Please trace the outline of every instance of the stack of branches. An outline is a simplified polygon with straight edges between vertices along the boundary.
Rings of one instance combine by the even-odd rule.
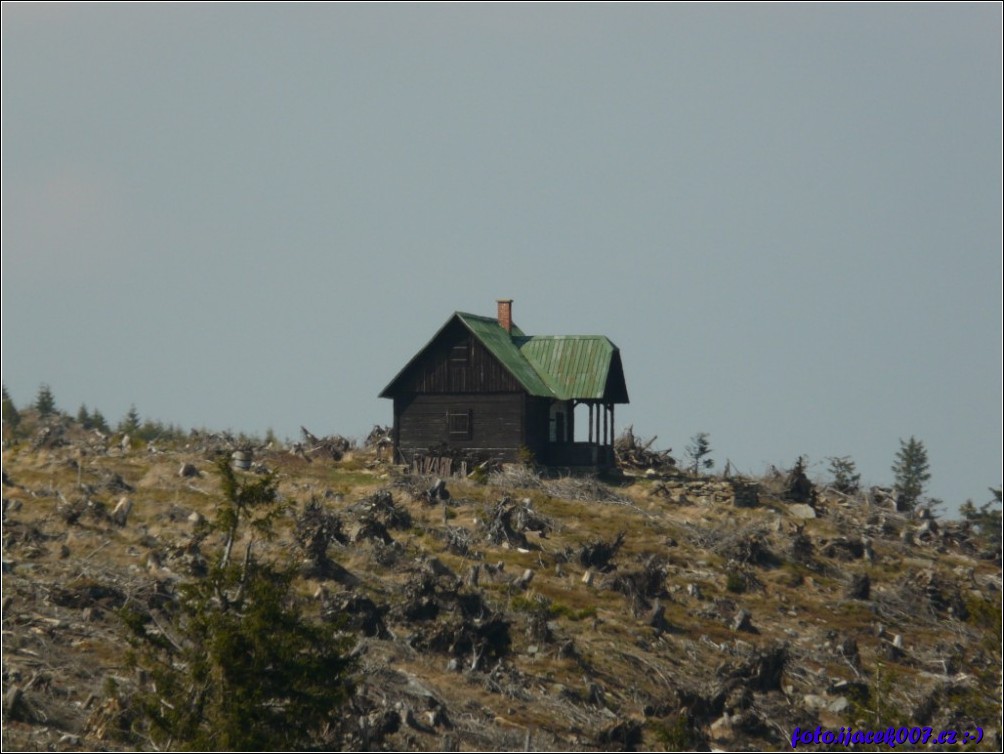
[[[266,450],[266,445],[256,445],[243,437],[236,437],[229,431],[211,432],[203,430],[192,429],[189,434],[189,443],[198,453],[210,456],[228,453],[238,450],[249,451],[253,453]]]
[[[442,653],[457,659],[469,661],[469,670],[475,671],[483,668],[483,661],[501,660],[509,653],[511,645],[510,624],[501,613],[489,613],[476,620],[468,617],[453,618],[436,624],[418,635],[413,646],[417,649]]]
[[[387,528],[398,529],[406,529],[411,527],[412,519],[408,510],[397,505],[394,501],[392,493],[389,489],[381,489],[348,508],[349,512],[357,514],[360,521],[365,522],[371,521],[378,522]]]
[[[528,531],[537,532],[545,535],[553,529],[553,524],[547,519],[538,515],[527,502],[513,503],[509,496],[503,496],[484,518],[487,538],[492,544],[499,545],[505,543],[512,547],[527,548],[529,544],[524,532]]]
[[[672,449],[657,451],[651,449],[658,436],[654,436],[646,441],[634,435],[632,425],[627,427],[615,442],[614,447],[618,464],[623,468],[630,468],[647,470],[666,471],[675,469],[676,461],[670,454]]]
[[[35,433],[31,439],[30,446],[32,450],[47,449],[51,449],[63,446],[68,445],[69,441],[67,437],[65,421],[52,420],[44,425]]]
[[[641,569],[620,571],[614,576],[608,578],[603,586],[625,595],[630,601],[633,614],[637,616],[642,610],[649,610],[652,606],[649,600],[668,596],[665,586],[667,571],[665,562],[657,556],[653,555],[647,559]]]
[[[389,486],[397,490],[413,502],[428,502],[428,490],[429,478],[415,475],[406,474],[392,476],[390,482]]]
[[[347,451],[352,447],[352,443],[347,439],[339,435],[332,435],[320,438],[314,435],[301,425],[302,442],[294,444],[290,452],[308,461],[319,455],[330,457],[334,462],[342,459]]]
[[[363,442],[365,448],[370,449],[382,450],[382,449],[393,445],[392,432],[392,428],[379,425],[375,425]]]
[[[580,549],[578,555],[578,563],[585,568],[605,572],[612,571],[616,567],[610,562],[624,543],[625,531],[620,531],[612,542],[606,542],[599,540],[583,545]]]
[[[488,471],[488,484],[494,487],[509,489],[521,488],[528,489],[540,488],[541,484],[540,473],[532,467],[527,465],[507,464]]]
[[[439,530],[434,530],[434,534],[439,534],[445,542],[447,550],[457,555],[464,557],[470,557],[475,556],[474,549],[474,542],[470,531],[464,527],[446,527],[445,529]]]
[[[726,559],[745,565],[768,567],[779,565],[781,561],[770,547],[766,528],[761,525],[750,525],[734,528],[703,527],[684,522],[683,527],[686,532],[686,538],[696,547],[703,550],[709,550]]]
[[[341,520],[335,513],[327,511],[316,497],[312,497],[306,504],[303,512],[296,518],[295,539],[315,569],[323,570],[330,564],[327,552],[330,543],[348,544],[348,538],[343,530]]]
[[[588,502],[605,502],[621,504],[631,504],[630,500],[616,493],[613,489],[594,478],[588,477],[564,477],[557,479],[543,481],[542,486],[543,491],[552,497],[569,500]]]

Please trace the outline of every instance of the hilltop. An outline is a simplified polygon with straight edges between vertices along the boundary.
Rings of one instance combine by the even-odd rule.
[[[369,444],[325,438],[301,446],[255,445],[226,434],[197,433],[143,442],[87,430],[58,414],[5,441],[3,456],[3,749],[124,750],[152,748],[133,700],[151,681],[127,662],[126,608],[168,629],[183,584],[203,578],[222,543],[205,528],[223,498],[217,459],[248,449],[251,467],[234,473],[248,482],[271,475],[287,511],[274,524],[274,540],[255,544],[257,557],[297,564],[294,597],[309,619],[350,640],[356,689],[331,730],[342,748],[401,750],[572,749],[790,749],[793,730],[918,726],[959,732],[958,744],[926,748],[956,751],[966,732],[984,731],[976,750],[999,750],[1001,738],[1001,558],[999,533],[895,510],[890,500],[871,490],[849,495],[781,473],[766,478],[726,478],[683,474],[663,455],[609,479],[545,476],[530,465],[478,469],[466,479],[414,475],[381,457],[378,432]]]

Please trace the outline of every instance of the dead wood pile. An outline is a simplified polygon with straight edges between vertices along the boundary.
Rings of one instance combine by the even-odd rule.
[[[289,452],[310,462],[314,457],[327,457],[335,461],[340,461],[352,446],[351,441],[340,435],[332,435],[320,438],[311,433],[306,427],[301,426],[301,433],[303,441],[293,445]]]
[[[622,468],[645,470],[652,469],[657,472],[668,472],[676,469],[676,460],[670,455],[672,448],[661,451],[651,450],[658,436],[654,436],[646,441],[634,434],[633,425],[627,427],[614,444],[615,453],[618,465]]]
[[[624,543],[625,531],[620,531],[612,541],[608,542],[601,540],[596,540],[581,547],[577,557],[579,563],[582,567],[602,572],[608,572],[616,568],[611,562]]]
[[[483,519],[486,540],[492,544],[527,549],[529,545],[525,532],[535,532],[544,536],[553,529],[553,524],[547,519],[534,512],[527,500],[515,504],[508,496],[503,496],[491,509]]]

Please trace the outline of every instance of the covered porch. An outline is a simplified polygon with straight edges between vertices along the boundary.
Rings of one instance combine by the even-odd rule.
[[[562,467],[609,467],[614,465],[615,412],[613,403],[600,400],[584,399],[575,399],[562,403],[568,407],[567,417],[563,411],[552,412],[551,431],[544,461],[547,465]],[[580,425],[576,430],[575,408],[579,406],[586,406],[584,427]],[[577,434],[585,438],[575,440]]]

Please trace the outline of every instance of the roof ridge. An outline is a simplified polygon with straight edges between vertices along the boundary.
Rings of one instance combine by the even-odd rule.
[[[578,334],[572,335],[556,335],[539,334],[535,335],[528,335],[523,337],[530,338],[549,338],[554,339],[558,338],[565,339],[602,339],[609,340],[608,336],[600,335],[582,335]]]

